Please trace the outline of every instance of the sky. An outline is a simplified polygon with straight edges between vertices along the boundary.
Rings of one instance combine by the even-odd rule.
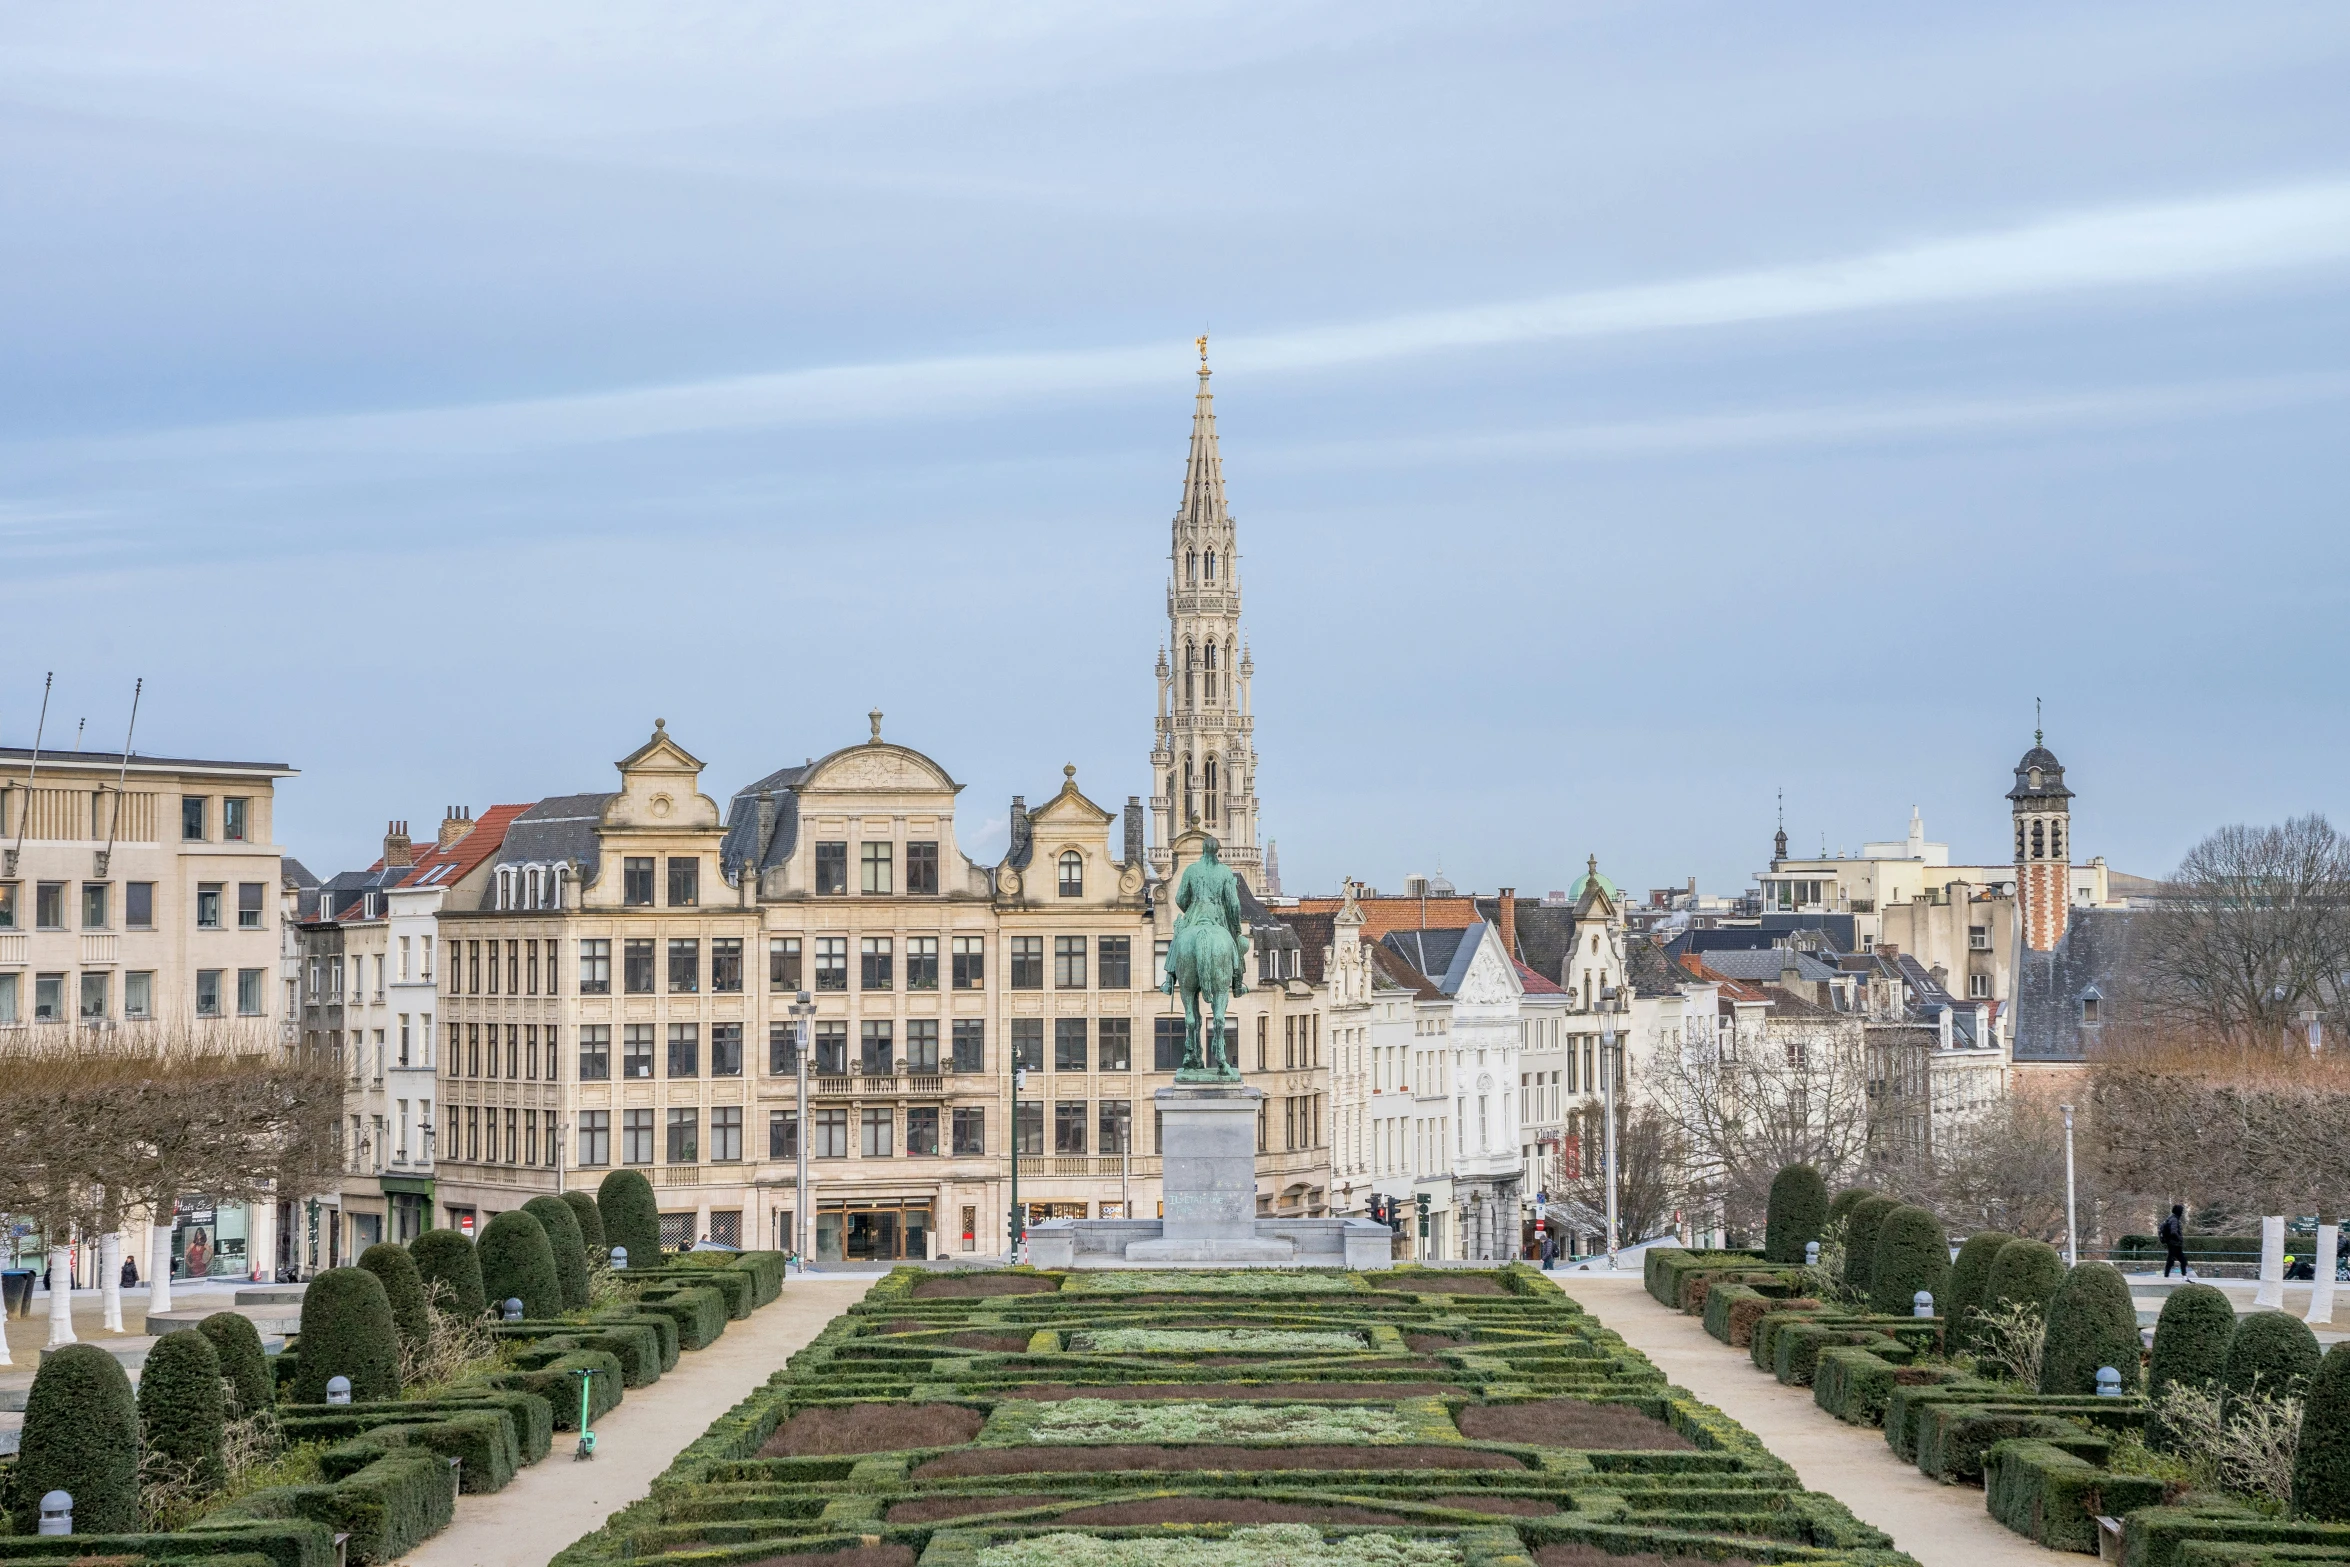
[[[1252,646],[1263,818],[1291,893],[1440,871],[1465,888],[1562,889],[1592,854],[1619,884],[1739,890],[1766,861],[1780,799],[1798,853],[1901,836],[1913,807],[1959,860],[1994,858],[2036,704],[2074,790],[2077,852],[2155,875],[2220,824],[2348,814],[2350,161],[2350,9],[2334,4],[1886,5],[1219,3],[145,5],[94,3],[0,15],[0,744],[28,745],[50,670],[49,741],[119,746],[135,679],[143,752],[287,761],[277,838],[321,875],[372,861],[386,821],[615,786],[612,766],[664,719],[714,796],[883,728],[958,778],[965,850],[1000,855],[1011,795],[1050,796],[1066,762],[1100,803],[1147,792],[1155,658],[1201,331],[1210,348]]]

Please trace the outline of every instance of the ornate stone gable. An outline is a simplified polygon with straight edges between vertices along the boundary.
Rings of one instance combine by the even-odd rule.
[[[664,720],[657,719],[654,733],[645,744],[616,764],[622,776],[622,789],[605,804],[601,826],[606,830],[710,830],[720,825],[721,817],[717,803],[698,792],[698,778],[704,764],[677,744],[667,733]]]
[[[1482,930],[1468,969],[1455,993],[1455,1001],[1467,1006],[1496,1007],[1513,1005],[1524,989],[1512,967],[1503,961],[1498,942],[1490,926]]]

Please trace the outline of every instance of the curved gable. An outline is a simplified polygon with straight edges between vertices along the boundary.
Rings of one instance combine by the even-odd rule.
[[[852,792],[932,791],[959,792],[962,787],[939,764],[916,750],[886,742],[873,741],[837,750],[807,767],[796,788],[802,793],[829,791]]]

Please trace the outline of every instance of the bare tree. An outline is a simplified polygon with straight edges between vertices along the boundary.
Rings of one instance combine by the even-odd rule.
[[[1956,1234],[1985,1228],[2060,1244],[2066,1225],[2064,1143],[2061,1112],[2047,1095],[2016,1090],[1973,1115],[1937,1129],[1931,1168],[1921,1171],[1913,1189],[1904,1191],[1937,1212]],[[2078,1208],[2085,1226],[2097,1208],[2099,1189],[2094,1161],[2082,1159],[2077,1168]]]
[[[1649,1104],[1617,1103],[1617,1203],[1619,1235],[1626,1245],[1666,1230],[1678,1202],[1680,1166],[1684,1163],[1672,1123]],[[1568,1136],[1549,1154],[1544,1171],[1545,1187],[1554,1199],[1584,1211],[1585,1220],[1595,1231],[1603,1227],[1607,1204],[1603,1111],[1595,1108],[1578,1116]]]
[[[2142,1042],[2105,1053],[2091,1066],[2089,1143],[2103,1179],[2115,1196],[2133,1198],[2150,1215],[2182,1200],[2204,1215],[2338,1214],[2350,1185],[2350,1061],[2258,1052],[2242,1061],[2192,1038],[2168,1043]]]
[[[2310,1008],[2338,1023],[2343,1013],[2340,979],[2350,968],[2350,843],[2321,815],[2311,814],[2271,827],[2229,826],[2211,834],[2187,853],[2158,905],[2145,913],[2138,974],[2150,1008],[2200,1035],[2248,1050],[2284,1048],[2292,1039],[2297,1019]]]

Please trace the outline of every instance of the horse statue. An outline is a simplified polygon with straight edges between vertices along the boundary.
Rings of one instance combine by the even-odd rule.
[[[1174,900],[1179,913],[1174,925],[1161,990],[1183,999],[1186,1026],[1184,1051],[1177,1077],[1178,1082],[1229,1082],[1239,1080],[1238,1068],[1225,1051],[1225,1015],[1230,996],[1245,994],[1244,961],[1249,946],[1235,874],[1221,862],[1219,841],[1210,836],[1204,840],[1200,857],[1187,866],[1178,882]],[[1202,1036],[1203,1002],[1209,1014],[1209,1033]]]

